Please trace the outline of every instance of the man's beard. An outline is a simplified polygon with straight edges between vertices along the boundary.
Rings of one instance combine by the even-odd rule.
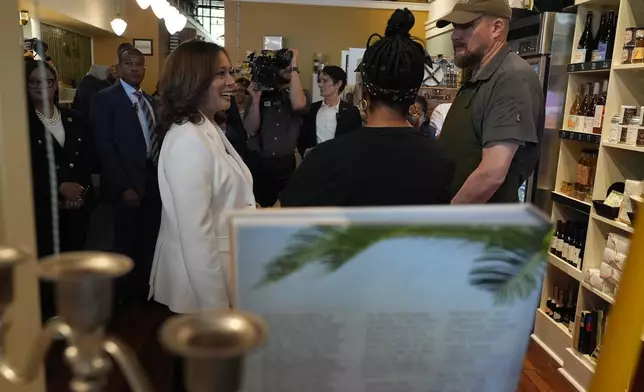
[[[466,52],[463,54],[454,54],[454,61],[457,67],[464,69],[474,67],[480,64],[484,56],[483,50],[472,52]]]

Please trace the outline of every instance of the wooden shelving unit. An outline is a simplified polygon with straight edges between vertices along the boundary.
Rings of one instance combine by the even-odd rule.
[[[542,292],[540,307],[536,313],[533,340],[543,347],[561,366],[559,370],[579,391],[585,392],[594,373],[595,359],[576,351],[574,342],[578,340],[581,311],[592,309],[609,310],[614,302],[614,296],[598,290],[583,280],[590,268],[599,268],[609,233],[616,233],[629,237],[633,231],[632,226],[598,215],[591,203],[576,200],[559,192],[563,181],[574,181],[576,165],[584,149],[598,150],[598,160],[594,178],[593,200],[604,200],[610,184],[626,180],[644,180],[644,147],[627,146],[608,142],[612,117],[619,113],[621,105],[631,105],[644,106],[644,64],[620,64],[625,28],[644,26],[644,6],[641,0],[577,0],[571,10],[576,10],[577,16],[573,46],[575,47],[583,30],[587,12],[592,10],[595,16],[593,32],[597,31],[600,14],[613,9],[617,14],[616,40],[612,63],[573,65],[568,67],[568,86],[564,113],[568,113],[581,84],[609,78],[606,109],[601,135],[566,130],[566,115],[560,134],[561,140],[555,192],[553,192],[552,220],[577,221],[588,222],[583,265],[578,269],[552,254],[548,257],[548,266]],[[574,327],[569,328],[552,320],[543,310],[554,285],[577,289],[577,304]]]

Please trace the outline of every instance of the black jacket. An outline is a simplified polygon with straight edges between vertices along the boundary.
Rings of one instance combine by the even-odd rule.
[[[64,182],[75,182],[88,189],[83,210],[87,211],[92,206],[94,202],[90,171],[92,164],[92,149],[91,142],[88,137],[89,130],[84,118],[79,112],[60,108],[61,119],[65,130],[65,142],[62,148],[52,135],[52,141],[54,152],[57,181],[56,189]],[[32,108],[30,108],[29,117],[32,176],[33,191],[39,255],[52,254],[52,219],[49,163],[47,154],[46,129]],[[65,237],[65,227],[61,221],[61,237]],[[57,191],[60,203],[65,200]],[[68,248],[62,243],[63,250],[72,250]],[[84,231],[85,227],[77,227],[78,230]]]
[[[305,116],[298,144],[298,151],[303,155],[306,150],[317,145],[316,122],[317,115],[322,105],[323,101],[319,101],[312,104],[310,110]],[[337,115],[337,121],[335,137],[344,135],[362,126],[362,120],[358,108],[341,100],[338,114]]]
[[[158,187],[156,174],[148,169],[146,141],[140,124],[136,106],[131,101],[121,83],[116,84],[95,94],[90,110],[90,122],[95,149],[101,168],[101,195],[112,201],[121,203],[123,191],[133,188],[140,198],[145,197],[148,185]],[[145,93],[145,98],[154,106],[154,100]]]

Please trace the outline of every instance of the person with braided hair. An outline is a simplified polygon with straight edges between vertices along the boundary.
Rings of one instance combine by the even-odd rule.
[[[373,34],[368,38],[366,51],[358,68],[362,82],[361,98],[358,106],[368,114],[366,126],[320,144],[307,155],[280,196],[280,203],[282,207],[301,206],[360,206],[445,204],[450,202],[448,188],[452,181],[454,166],[443,149],[420,130],[410,127],[407,121],[424,77],[425,64],[430,60],[421,42],[409,33],[415,22],[413,14],[408,9],[397,9],[389,19],[384,36]]]

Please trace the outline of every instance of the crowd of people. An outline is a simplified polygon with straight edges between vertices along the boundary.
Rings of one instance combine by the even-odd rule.
[[[313,104],[299,77],[297,49],[288,65],[276,72],[276,89],[264,91],[246,79],[235,79],[235,71],[225,50],[217,44],[196,40],[183,43],[169,55],[153,97],[140,89],[145,76],[145,56],[129,43],[119,47],[116,67],[94,66],[79,86],[72,111],[57,105],[57,72],[47,61],[25,58],[38,248],[39,256],[87,248],[88,224],[98,205],[110,206],[110,250],[131,256],[135,264],[134,272],[116,283],[117,304],[153,299],[179,314],[230,306],[228,226],[224,215],[234,209],[318,206],[379,206],[517,202],[518,188],[530,176],[536,165],[543,126],[544,104],[540,83],[529,65],[508,48],[506,41],[511,11],[505,0],[480,0],[484,6],[472,11],[467,3],[458,3],[452,12],[437,23],[442,26],[452,23],[455,61],[464,71],[463,85],[438,130],[428,126],[427,102],[418,95],[429,58],[422,43],[409,35],[415,21],[410,10],[395,10],[382,35],[371,35],[358,71],[361,83],[347,102],[341,98],[348,80],[344,69],[329,64],[320,72],[318,84],[322,100]],[[42,289],[44,317],[54,314],[50,288]]]

